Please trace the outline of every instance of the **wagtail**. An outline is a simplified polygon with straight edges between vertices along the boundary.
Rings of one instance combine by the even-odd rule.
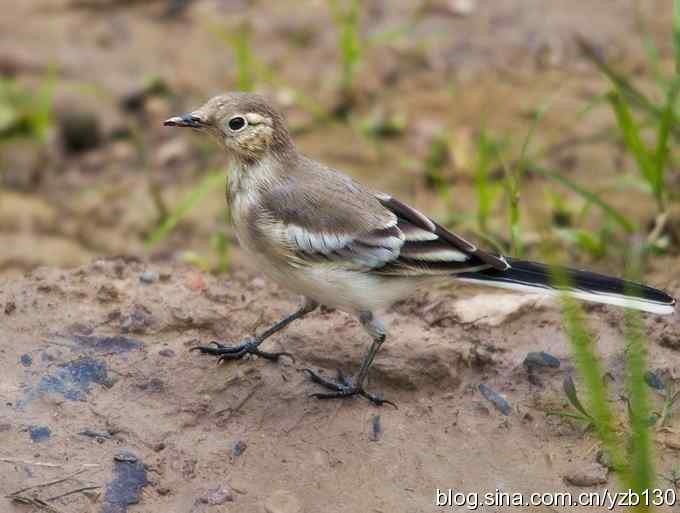
[[[321,304],[357,315],[372,341],[358,372],[351,380],[339,374],[337,381],[330,380],[309,369],[304,369],[313,381],[330,391],[312,395],[324,399],[361,395],[378,405],[389,402],[364,390],[368,371],[386,337],[385,325],[376,317],[375,312],[412,293],[417,286],[432,282],[455,279],[462,282],[528,291],[554,293],[562,290],[579,299],[633,308],[658,314],[671,314],[674,310],[675,300],[661,290],[607,276],[573,269],[559,269],[567,285],[555,286],[554,268],[485,251],[445,228],[424,214],[388,194],[371,190],[346,175],[302,155],[297,151],[283,117],[263,96],[246,93],[229,93],[213,98],[195,111],[165,120],[165,126],[188,127],[212,135],[229,156],[227,198],[237,238],[254,263],[271,278],[288,289],[304,296],[305,300],[300,308],[259,335],[232,346],[216,342],[196,349],[224,360],[251,354],[274,360],[285,354],[262,351],[259,346],[270,336],[313,311]]]

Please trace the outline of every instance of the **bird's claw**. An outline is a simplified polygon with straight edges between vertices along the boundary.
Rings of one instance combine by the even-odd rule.
[[[289,357],[295,363],[293,355],[287,352],[266,352],[259,349],[258,347],[261,341],[254,338],[245,341],[237,345],[232,346],[228,346],[216,341],[212,341],[206,346],[199,346],[191,348],[191,351],[198,351],[203,354],[213,355],[218,357],[218,362],[243,358],[246,354],[253,354],[271,361],[278,361],[280,357],[285,356]]]
[[[338,374],[337,381],[328,380],[309,368],[304,368],[303,371],[307,373],[313,382],[331,390],[331,392],[310,394],[310,396],[319,399],[338,399],[351,397],[359,395],[367,399],[377,406],[388,404],[397,409],[397,405],[393,402],[365,391],[362,387],[353,385],[352,381],[347,379],[339,369]]]

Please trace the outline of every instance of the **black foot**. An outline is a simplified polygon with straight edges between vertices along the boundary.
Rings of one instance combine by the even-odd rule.
[[[302,370],[307,373],[312,381],[332,391],[325,393],[314,393],[309,396],[321,399],[328,399],[345,398],[359,395],[367,399],[375,405],[380,406],[387,404],[397,408],[396,404],[390,401],[369,393],[360,387],[354,386],[350,380],[346,378],[342,372],[338,369],[338,376],[337,381],[328,380],[311,369],[305,368]]]
[[[271,361],[278,361],[281,356],[286,356],[295,361],[293,356],[287,352],[267,352],[259,350],[258,347],[261,341],[256,338],[250,338],[237,345],[233,346],[227,346],[216,341],[212,341],[210,346],[199,346],[190,349],[206,354],[217,356],[219,361],[239,359],[248,354],[256,355]]]

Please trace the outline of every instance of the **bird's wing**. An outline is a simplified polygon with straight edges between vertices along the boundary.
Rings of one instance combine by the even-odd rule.
[[[509,267],[504,259],[482,251],[460,237],[448,231],[418,211],[385,194],[368,192],[343,174],[324,175],[324,180],[298,182],[288,181],[270,190],[268,199],[262,202],[266,217],[277,225],[272,230],[286,247],[286,253],[292,265],[301,266],[320,264],[336,265],[360,271],[397,276],[411,275],[416,276],[468,272],[490,268],[505,269]]]
[[[399,258],[379,270],[384,274],[445,274],[474,271],[493,268],[504,271],[510,267],[504,257],[486,252],[459,236],[443,227],[417,210],[386,194],[376,193],[376,198],[385,208],[397,216],[397,226],[404,236],[404,243],[400,251]]]

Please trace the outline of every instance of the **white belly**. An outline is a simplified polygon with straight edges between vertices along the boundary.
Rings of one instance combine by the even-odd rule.
[[[291,291],[313,299],[324,305],[351,313],[366,311],[373,311],[390,306],[394,302],[408,296],[420,285],[432,279],[431,277],[423,278],[387,278],[374,274],[343,270],[326,264],[322,264],[300,268],[289,266],[274,265],[262,262],[262,271],[279,284]],[[255,257],[261,262],[261,257]]]

